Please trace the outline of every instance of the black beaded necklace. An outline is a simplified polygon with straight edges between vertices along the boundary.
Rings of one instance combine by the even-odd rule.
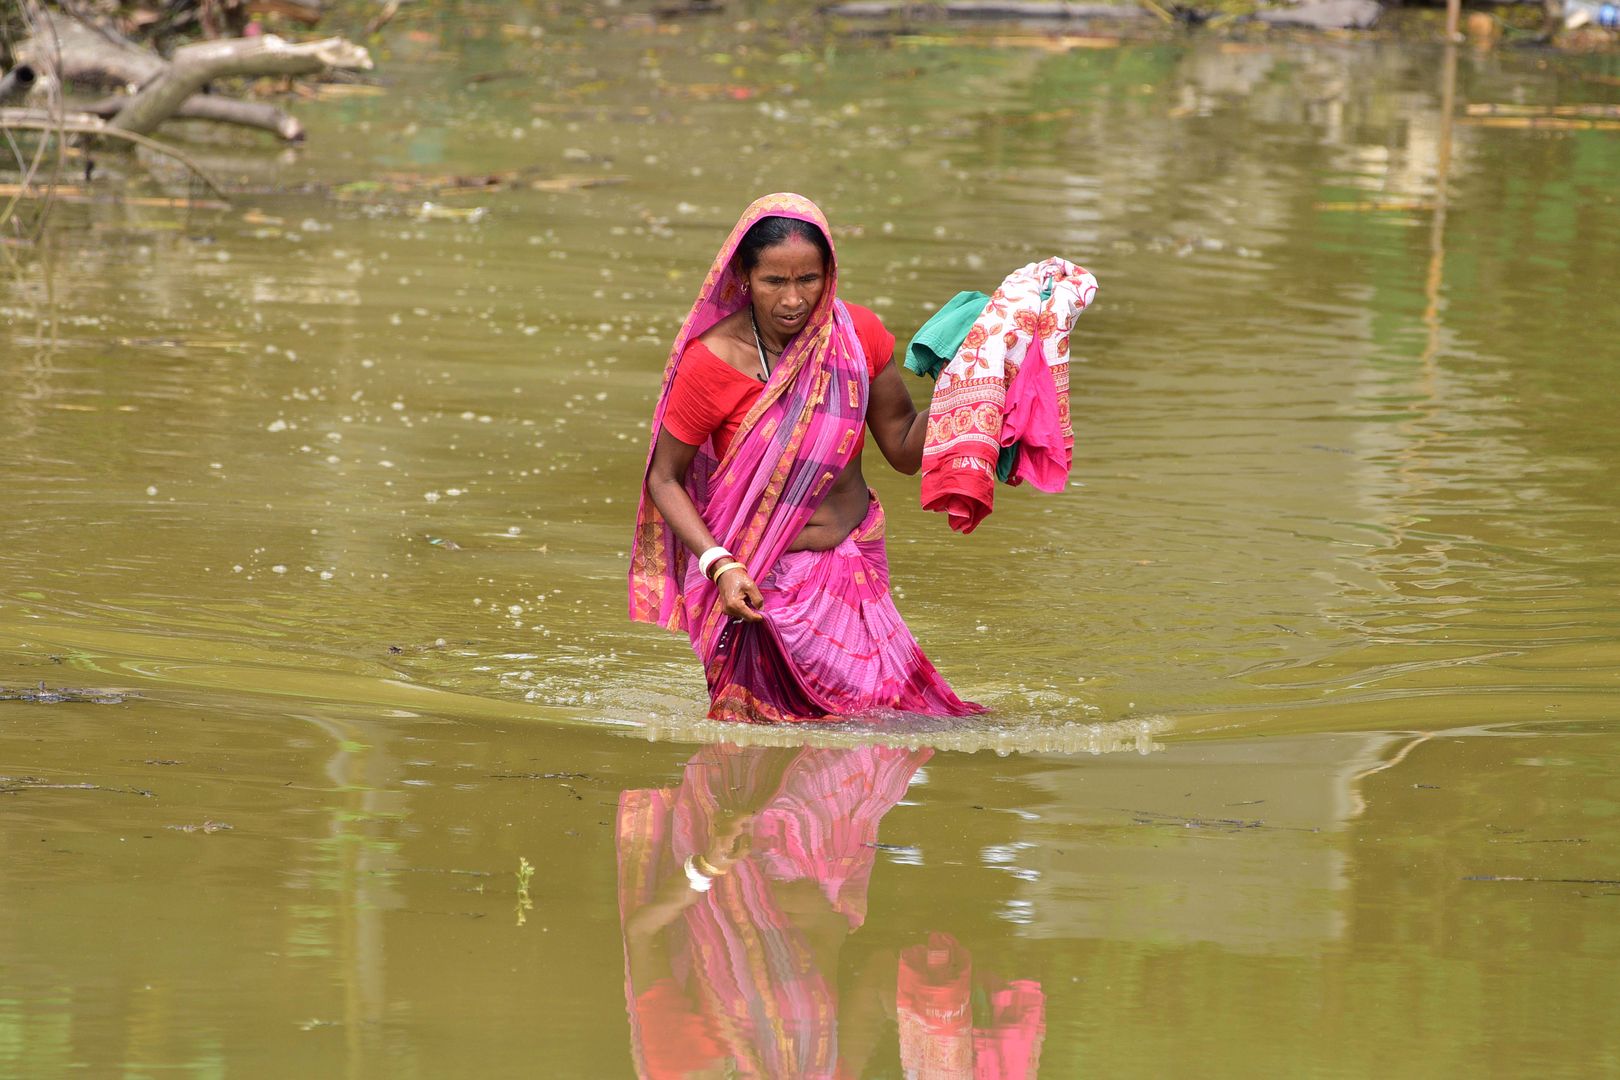
[[[762,372],[761,381],[768,381],[770,373],[770,368],[767,358],[767,350],[764,348],[757,324],[757,319],[753,310],[750,305],[750,319]],[[782,350],[771,350],[779,356]]]

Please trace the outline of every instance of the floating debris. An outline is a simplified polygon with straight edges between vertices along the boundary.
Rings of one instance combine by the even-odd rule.
[[[420,204],[413,212],[413,216],[420,220],[436,220],[459,221],[469,223],[477,223],[485,217],[488,211],[486,207],[461,208],[441,206],[429,200]]]
[[[1533,105],[1474,103],[1466,106],[1465,113],[1470,117],[1493,116],[1518,117],[1570,117],[1592,119],[1620,119],[1620,104],[1596,103],[1575,103],[1555,105]]]
[[[382,86],[366,83],[349,83],[323,82],[304,88],[306,95],[317,100],[334,100],[359,97],[380,97],[386,92]]]
[[[356,180],[338,185],[330,191],[334,197],[345,201],[368,200],[375,195],[429,193],[439,197],[526,189],[557,193],[573,192],[627,183],[629,176],[616,174],[568,174],[544,175],[538,170],[507,170],[471,175],[436,176],[414,173],[387,173],[376,179]],[[439,216],[452,216],[471,212],[438,207]]]
[[[1540,115],[1536,116],[1466,116],[1459,119],[1459,123],[1466,125],[1502,129],[1546,130],[1554,131],[1620,130],[1620,120],[1588,119],[1573,117]]]
[[[1408,199],[1388,199],[1386,200],[1330,201],[1313,203],[1313,208],[1318,211],[1342,212],[1430,211],[1436,208],[1434,200]]]
[[[493,875],[488,871],[448,868],[402,866],[390,868],[372,870],[367,872],[375,874],[410,873],[426,873],[455,875],[487,878]]]
[[[234,826],[227,823],[206,820],[199,824],[173,824],[164,826],[164,828],[175,831],[190,833],[199,832],[206,834],[211,834],[216,832],[233,830]]]
[[[51,187],[6,183],[0,185],[0,197],[26,199],[49,199],[53,201],[80,204],[102,203],[136,207],[167,209],[183,209],[230,210],[229,204],[213,199],[155,196],[116,196],[108,194],[95,194],[80,186],[66,185]]]
[[[54,783],[44,778],[31,776],[12,777],[0,776],[0,794],[5,794],[36,790],[89,790],[128,794],[149,798],[156,798],[155,792],[139,788],[114,788],[87,782],[69,783]]]
[[[529,181],[527,186],[534,190],[557,193],[579,191],[597,187],[618,185],[626,182],[628,177],[620,175],[603,175],[593,176],[571,175],[560,175],[554,177],[534,179]]]
[[[1118,812],[1132,815],[1133,823],[1143,825],[1167,825],[1184,828],[1204,828],[1232,832],[1244,830],[1268,828],[1262,819],[1209,818],[1180,815],[1148,810],[1114,808]]]
[[[1051,23],[1096,19],[1134,19],[1148,17],[1148,12],[1132,6],[1052,0],[948,0],[942,3],[921,4],[883,0],[848,0],[824,8],[824,14],[845,18],[888,18],[897,17],[911,19],[977,21],[1008,20]]]
[[[1460,879],[1465,881],[1486,882],[1539,883],[1576,884],[1611,885],[1620,886],[1620,879],[1568,878],[1534,877],[1499,875],[1468,875]]]
[[[390,645],[387,650],[390,655],[401,655],[408,651],[420,653],[446,649],[450,646],[446,638],[440,637],[432,642],[408,646]],[[460,643],[466,645],[472,643],[464,641]]]
[[[42,680],[37,687],[17,689],[0,686],[0,701],[14,700],[46,704],[71,703],[119,704],[136,695],[126,691],[88,688],[48,688]]]

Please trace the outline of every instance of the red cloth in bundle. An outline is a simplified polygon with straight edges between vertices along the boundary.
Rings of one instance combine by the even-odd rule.
[[[1066,435],[1068,406],[1066,388],[1060,389],[1045,358],[1041,340],[1032,340],[1023,363],[1010,366],[997,386],[987,379],[978,396],[983,398],[972,410],[958,409],[946,422],[962,425],[956,434],[975,429],[992,437],[998,447],[1018,446],[1017,463],[1008,483],[1014,486],[1026,481],[1043,492],[1061,492],[1066,485],[1072,462],[1073,437]],[[931,457],[925,453],[921,497],[925,510],[945,512],[951,528],[964,534],[972,531],[992,511],[998,457],[983,440],[958,445],[951,454]]]
[[[991,512],[994,492],[994,463],[985,464],[977,457],[961,455],[935,469],[924,472],[921,487],[922,506],[925,510],[944,512],[952,529],[965,534],[971,532]]]

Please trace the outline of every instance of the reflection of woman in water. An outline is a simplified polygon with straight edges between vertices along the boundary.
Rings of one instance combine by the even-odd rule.
[[[750,748],[716,744],[694,755],[678,788],[624,791],[619,802],[617,848],[633,1055],[641,1077],[741,1076],[771,1078],[857,1078],[898,1016],[902,1059],[920,1065],[919,1077],[1031,1078],[1041,1030],[1040,988],[1030,982],[989,990],[993,1027],[976,1031],[968,1005],[969,967],[965,951],[944,935],[933,935],[922,951],[855,950],[846,941],[863,924],[880,820],[904,795],[911,778],[932,752],[869,747],[848,750]]]
[[[890,464],[908,474],[919,469],[928,418],[915,410],[893,358],[894,338],[871,311],[838,300],[836,261],[826,220],[814,204],[795,194],[762,197],[749,207],[720,252],[673,346],[656,409],[631,561],[630,612],[632,618],[687,632],[705,668],[713,718],[749,721],[823,720],[884,709],[957,717],[982,711],[957,697],[922,653],[889,596],[884,514],[860,471],[866,429]]]

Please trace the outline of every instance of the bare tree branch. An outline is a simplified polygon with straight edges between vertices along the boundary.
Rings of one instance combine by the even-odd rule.
[[[339,37],[295,45],[270,34],[261,37],[203,42],[179,48],[164,71],[142,87],[108,125],[112,129],[144,135],[152,131],[209,81],[230,76],[296,75],[323,73],[335,70],[369,70],[373,65],[367,49]]]
[[[247,102],[219,95],[196,94],[181,103],[171,118],[206,120],[236,125],[269,132],[288,142],[302,141],[306,133],[300,121],[283,110],[269,103]],[[80,111],[95,115],[109,121],[126,107],[133,98],[126,95],[114,95],[80,107]]]

